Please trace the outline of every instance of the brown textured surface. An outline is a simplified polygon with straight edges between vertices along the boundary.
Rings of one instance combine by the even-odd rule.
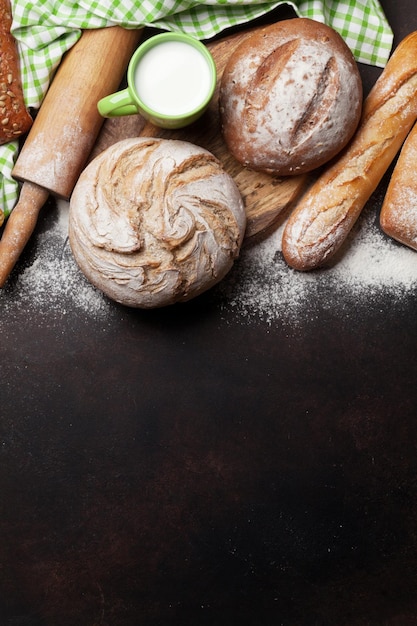
[[[182,308],[144,314],[117,308],[106,326],[69,308],[61,320],[22,309],[9,320],[0,342],[0,613],[2,626],[226,626],[415,626],[417,619],[415,576],[417,565],[416,411],[417,407],[416,306],[414,296],[397,306],[391,299],[376,301],[370,310],[350,302],[342,317],[324,306],[318,315],[305,319],[291,334],[284,325],[238,324],[203,297]],[[414,0],[382,2],[399,38],[417,26]],[[378,72],[364,68],[367,86]],[[36,255],[36,242],[24,254]]]

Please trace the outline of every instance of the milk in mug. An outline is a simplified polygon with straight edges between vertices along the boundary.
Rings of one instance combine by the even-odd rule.
[[[204,56],[193,46],[181,41],[166,41],[155,46],[145,53],[135,69],[134,80],[136,92],[144,105],[158,113],[164,115],[175,116],[190,112],[199,107],[209,94],[212,78],[210,67]]]

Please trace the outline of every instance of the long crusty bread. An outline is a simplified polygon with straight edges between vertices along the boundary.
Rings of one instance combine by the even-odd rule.
[[[302,198],[289,218],[283,233],[282,249],[285,260],[292,267],[298,270],[309,270],[321,266],[333,256],[343,243],[368,200],[396,155],[417,118],[417,30],[402,40],[394,52],[384,70],[365,101],[361,120],[358,129],[349,145],[323,172]]]
[[[402,148],[391,177],[380,213],[380,224],[383,231],[389,236],[413,249],[417,250],[417,124],[415,124],[408,136]]]
[[[22,89],[17,44],[10,31],[12,23],[11,9],[9,0],[0,0],[0,144],[15,140],[28,131],[32,124],[32,119],[25,105]]]

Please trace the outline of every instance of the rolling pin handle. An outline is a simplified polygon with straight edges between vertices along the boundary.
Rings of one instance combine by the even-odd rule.
[[[9,276],[34,230],[41,209],[48,199],[49,191],[33,183],[25,182],[22,186],[18,202],[11,213],[6,223],[0,242],[0,288],[3,288]]]

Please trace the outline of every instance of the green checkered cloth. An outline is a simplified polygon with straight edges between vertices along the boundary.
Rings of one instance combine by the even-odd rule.
[[[290,5],[299,17],[307,17],[327,24],[340,33],[353,52],[357,61],[383,67],[386,63],[390,53],[393,39],[392,31],[377,0],[295,0],[291,2],[256,0],[208,0],[204,3],[194,0],[83,0],[77,3],[70,0],[11,0],[13,17],[12,31],[17,41],[20,56],[22,83],[27,107],[38,109],[63,55],[77,42],[82,30],[118,25],[128,28],[151,26],[166,30],[183,31],[205,41],[227,28],[248,22],[265,14],[282,4]],[[11,142],[0,147],[0,209],[7,218],[16,203],[20,187],[11,174],[18,152],[18,142]]]

